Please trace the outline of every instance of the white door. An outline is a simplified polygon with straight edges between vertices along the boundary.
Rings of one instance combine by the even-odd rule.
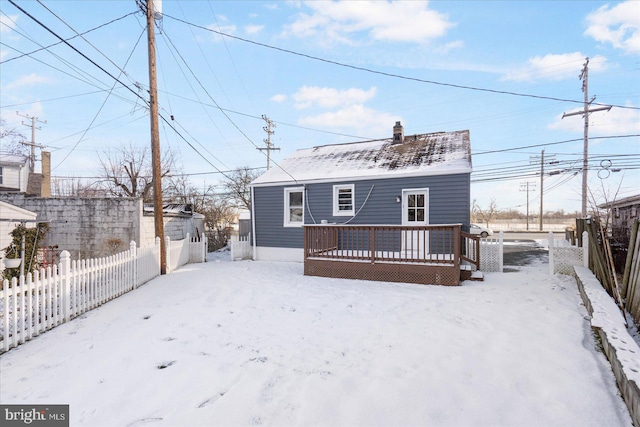
[[[428,188],[422,189],[407,189],[402,191],[402,225],[407,226],[423,226],[429,224],[429,207]],[[429,252],[428,244],[429,240],[427,231],[402,232],[402,256],[422,257]]]

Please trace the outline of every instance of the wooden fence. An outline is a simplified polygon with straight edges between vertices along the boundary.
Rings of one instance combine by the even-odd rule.
[[[154,246],[138,249],[135,242],[131,242],[129,250],[104,258],[84,260],[71,260],[69,252],[63,251],[60,256],[60,263],[24,276],[3,281],[0,291],[0,353],[5,352],[50,329],[74,318],[142,285],[152,279],[160,275],[160,241],[158,237]],[[185,240],[173,242],[167,239],[167,273],[189,262],[204,262],[206,253],[206,238],[200,240],[192,239],[188,236]]]
[[[625,308],[632,316],[636,325],[640,327],[640,220],[636,219],[633,223],[631,230],[631,235],[621,287],[621,296],[625,303]]]

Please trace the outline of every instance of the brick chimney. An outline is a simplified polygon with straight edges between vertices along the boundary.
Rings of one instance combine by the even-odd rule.
[[[404,131],[400,121],[397,121],[393,128],[393,144],[402,144],[404,141]]]
[[[51,197],[51,153],[47,151],[42,151],[41,154],[42,183],[41,186],[41,197]]]

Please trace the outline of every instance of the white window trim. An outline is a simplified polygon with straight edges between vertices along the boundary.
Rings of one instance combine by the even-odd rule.
[[[302,227],[304,223],[305,200],[305,196],[304,187],[291,187],[287,188],[284,188],[284,220],[283,227]],[[302,222],[294,222],[290,221],[290,217],[289,194],[295,192],[302,192]]]
[[[355,208],[355,184],[346,184],[342,185],[333,185],[333,216],[354,216]],[[346,189],[351,190],[351,194],[352,198],[351,202],[351,210],[347,211],[345,210],[339,210],[338,198],[339,190]]]

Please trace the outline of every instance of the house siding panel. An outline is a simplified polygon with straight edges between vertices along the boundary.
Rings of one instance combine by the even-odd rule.
[[[403,189],[420,188],[429,188],[429,224],[440,224],[461,223],[467,231],[470,218],[470,173],[460,174],[380,179],[376,180],[346,181],[307,184],[305,207],[305,224],[321,223],[322,219],[330,223],[369,224],[381,224],[400,225],[402,221],[401,203],[396,203],[396,197],[401,196]],[[283,227],[284,203],[284,185],[271,187],[254,187],[256,241],[257,246],[292,248],[303,248],[303,228]],[[340,184],[355,184],[355,217],[333,216],[333,186]]]

